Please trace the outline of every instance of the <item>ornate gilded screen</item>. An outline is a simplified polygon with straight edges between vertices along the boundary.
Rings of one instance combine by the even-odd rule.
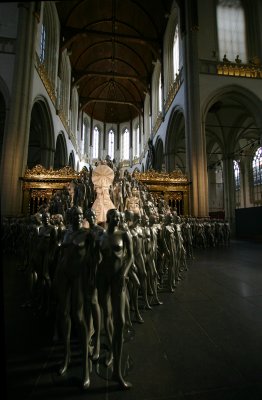
[[[58,170],[47,169],[40,165],[37,165],[31,169],[27,169],[24,176],[20,179],[23,181],[23,196],[22,213],[26,215],[36,213],[41,205],[48,202],[48,201],[57,190],[63,190],[64,188],[68,188],[71,181],[80,177],[80,173],[78,173],[68,166],[62,168]]]
[[[187,215],[189,212],[189,182],[187,177],[179,170],[175,170],[169,173],[165,172],[159,172],[152,170],[145,172],[134,172],[133,177],[140,181],[147,186],[148,189],[156,199],[161,198],[165,200],[170,206],[172,208],[176,207],[177,211],[179,215]]]

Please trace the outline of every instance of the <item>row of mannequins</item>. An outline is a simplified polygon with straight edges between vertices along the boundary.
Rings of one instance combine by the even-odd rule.
[[[92,180],[95,193],[93,202],[81,202],[74,181],[69,188],[69,201],[64,213],[54,213],[54,204],[57,200],[57,194],[33,216],[29,220],[4,222],[2,240],[6,250],[13,251],[23,262],[22,267],[28,279],[28,300],[25,304],[47,315],[55,306],[56,318],[56,328],[63,342],[63,357],[58,373],[64,376],[70,365],[70,346],[72,323],[76,326],[81,346],[82,364],[82,388],[87,389],[90,385],[89,359],[96,363],[101,355],[101,331],[103,327],[107,338],[108,349],[104,362],[107,367],[112,366],[112,380],[116,381],[123,390],[132,386],[123,376],[121,363],[125,329],[136,323],[144,323],[140,310],[150,310],[156,305],[161,305],[162,301],[159,297],[163,289],[173,293],[187,269],[187,259],[193,259],[193,248],[229,244],[229,227],[225,221],[212,221],[208,219],[182,218],[162,200],[156,202],[145,186],[133,179],[114,180],[114,172],[108,165],[102,164],[93,171]],[[120,186],[124,186],[127,193],[125,200],[121,189],[121,203],[118,196],[111,196],[110,191],[117,193]]]

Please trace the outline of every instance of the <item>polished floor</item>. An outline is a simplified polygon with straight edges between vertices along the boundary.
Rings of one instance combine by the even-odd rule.
[[[80,386],[80,354],[76,338],[72,337],[72,365],[66,376],[58,377],[57,370],[62,352],[61,343],[54,339],[53,318],[33,314],[32,309],[20,306],[26,301],[25,281],[24,275],[17,266],[17,260],[11,257],[4,257],[3,269],[5,344],[6,371],[5,384],[5,399],[51,400],[55,399],[72,400],[83,398],[99,400],[171,400],[175,399],[194,400],[262,400],[262,243],[232,240],[229,248],[221,247],[195,251],[195,259],[188,263],[189,268],[174,294],[163,291],[158,294],[164,305],[154,306],[152,310],[141,310],[145,324],[133,324],[133,330],[126,335],[123,358],[123,369],[126,379],[134,385],[127,391],[122,391],[110,378],[110,369],[106,369],[103,363],[90,364],[91,371],[91,388],[84,393]]]

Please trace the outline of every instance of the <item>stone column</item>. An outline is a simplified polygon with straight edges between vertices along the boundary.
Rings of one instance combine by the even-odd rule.
[[[17,3],[19,8],[16,45],[16,51],[13,84],[11,96],[9,120],[7,122],[7,126],[6,135],[4,139],[2,160],[1,173],[1,211],[2,215],[10,216],[19,214],[22,210],[22,182],[18,179],[24,175],[27,162],[28,148],[32,102],[32,85],[34,70],[35,41],[37,29],[37,20],[34,11],[34,2]]]
[[[229,221],[232,233],[236,232],[235,231],[235,184],[234,175],[233,158],[229,156],[223,159],[223,169],[224,191],[224,200],[225,218]]]
[[[194,216],[204,216],[208,215],[208,187],[205,142],[205,130],[204,121],[201,125],[200,106],[199,71],[198,46],[198,26],[197,17],[195,13],[194,2],[191,0],[186,0],[186,31],[183,39],[183,65],[185,77],[184,83],[185,89],[185,119],[187,162],[187,174],[191,182],[190,204],[189,206]]]

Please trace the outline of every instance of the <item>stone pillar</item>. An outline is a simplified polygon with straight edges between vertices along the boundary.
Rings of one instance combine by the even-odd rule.
[[[197,18],[195,14],[194,1],[190,0],[186,0],[186,31],[183,39],[183,65],[185,76],[185,118],[186,124],[185,128],[186,132],[187,170],[187,174],[191,183],[190,204],[189,206],[194,216],[204,216],[208,215],[208,187],[205,142],[205,130],[204,121],[201,126],[200,105],[199,72],[198,47],[198,33]]]
[[[234,175],[233,158],[231,157],[225,157],[223,160],[223,169],[224,191],[224,202],[225,214],[225,218],[229,221],[232,233],[236,232],[235,231],[235,184]]]
[[[26,168],[28,151],[28,147],[32,101],[32,83],[34,72],[35,41],[37,29],[37,20],[34,11],[34,2],[17,3],[19,8],[16,46],[16,50],[14,74],[11,97],[9,118],[3,146],[1,173],[1,212],[3,216],[10,216],[19,214],[22,210],[22,182],[18,179],[23,176]]]

